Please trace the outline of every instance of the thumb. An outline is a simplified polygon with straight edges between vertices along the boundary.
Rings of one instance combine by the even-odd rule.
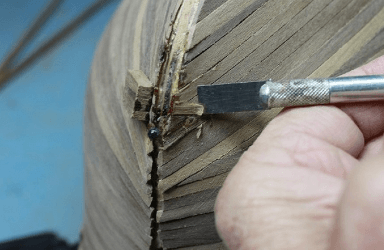
[[[361,162],[353,171],[350,176],[340,204],[336,219],[334,231],[331,240],[331,250],[380,249],[384,249],[384,156],[376,156]]]

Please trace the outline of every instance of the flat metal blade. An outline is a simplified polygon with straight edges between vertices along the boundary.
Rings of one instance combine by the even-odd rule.
[[[262,85],[266,84],[266,80],[261,82],[255,82],[233,83],[228,84],[206,85],[202,85],[197,88],[199,102],[205,106],[205,110],[204,113],[212,114],[233,112],[246,111],[259,110],[263,110],[267,109],[263,105],[259,97],[259,91]]]

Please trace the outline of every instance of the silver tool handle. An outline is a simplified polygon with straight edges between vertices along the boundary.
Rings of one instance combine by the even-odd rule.
[[[384,75],[374,75],[372,76],[360,76],[317,79],[300,79],[275,82],[269,80],[261,87],[259,92],[260,98],[264,104],[269,108],[296,106],[313,105],[334,103],[347,102],[356,102],[378,100],[384,100]]]

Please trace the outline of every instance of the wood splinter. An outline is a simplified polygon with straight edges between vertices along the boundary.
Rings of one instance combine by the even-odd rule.
[[[193,115],[200,116],[203,114],[204,110],[204,106],[194,103],[185,103],[175,102],[175,105],[174,105],[172,114],[175,115]]]
[[[128,88],[135,93],[135,100],[132,114],[132,118],[142,121],[147,121],[149,118],[149,113],[151,105],[154,88],[152,84],[145,74],[140,70],[128,70],[126,81]]]

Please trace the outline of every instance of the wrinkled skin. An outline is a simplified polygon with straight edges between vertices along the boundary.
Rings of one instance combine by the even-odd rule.
[[[229,249],[260,249],[273,250],[290,249],[294,250],[363,249],[384,249],[384,122],[384,102],[373,102],[368,103],[318,106],[286,109],[269,124],[254,143],[243,155],[226,180],[218,196],[215,208],[216,222],[219,233]],[[384,74],[384,56],[347,74],[356,75]]]

